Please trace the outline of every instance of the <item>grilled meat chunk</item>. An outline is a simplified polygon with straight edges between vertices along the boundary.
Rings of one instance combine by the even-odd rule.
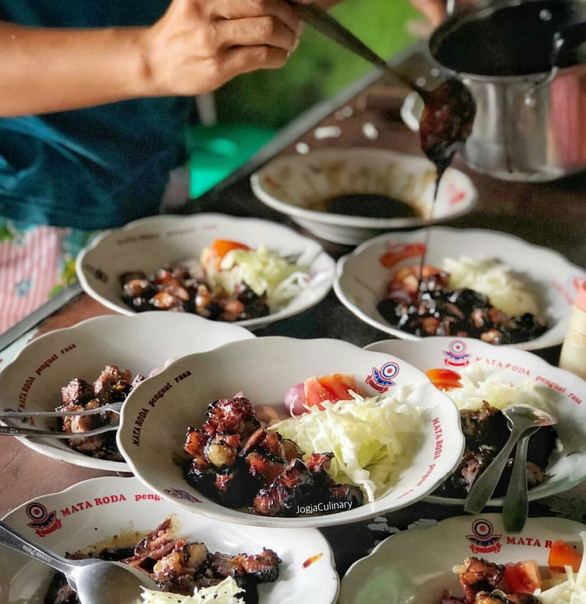
[[[267,487],[262,488],[255,497],[253,503],[253,510],[256,514],[271,516],[293,516],[299,514],[299,509],[314,506],[322,513],[335,512],[340,510],[339,505],[331,506],[327,504],[347,502],[352,508],[363,504],[363,495],[360,489],[346,485],[337,485],[325,471],[312,471],[300,460],[295,459],[291,462],[279,476]]]
[[[228,434],[238,434],[244,441],[250,437],[254,431],[261,426],[248,399],[241,397],[235,397],[230,399],[220,399],[213,402],[208,406],[207,417],[202,429],[208,435],[213,436],[217,433]]]
[[[76,405],[83,406],[95,397],[95,393],[91,384],[80,378],[75,378],[65,387],[61,388],[61,395],[64,406]]]
[[[491,592],[497,588],[503,577],[505,568],[504,566],[475,557],[470,557],[465,560],[462,566],[454,569],[459,576],[459,581],[464,593],[464,596],[468,604],[474,604],[477,593],[482,592]]]
[[[76,378],[61,390],[63,405],[57,407],[56,411],[82,411],[100,408],[105,405],[124,401],[128,395],[137,384],[145,379],[139,373],[132,379],[131,373],[127,370],[122,371],[117,367],[113,365],[105,367],[93,385],[80,378]],[[82,439],[73,439],[68,442],[70,448],[93,457],[115,461],[124,461],[118,450],[114,431],[100,435]],[[110,411],[82,417],[64,417],[59,420],[59,428],[66,432],[84,433],[107,425],[114,425],[119,423],[119,415]]]
[[[254,578],[259,583],[268,583],[276,581],[279,575],[279,565],[282,561],[274,551],[263,547],[262,553],[256,555],[240,554],[234,556],[218,553],[211,554],[210,559],[210,566],[215,575],[223,577],[231,576],[236,578],[238,576],[245,576]]]

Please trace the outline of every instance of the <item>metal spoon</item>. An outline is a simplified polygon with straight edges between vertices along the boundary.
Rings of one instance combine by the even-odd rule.
[[[482,510],[494,492],[511,453],[517,442],[525,432],[531,428],[554,425],[558,422],[553,416],[541,410],[536,409],[528,405],[515,405],[504,409],[503,413],[506,417],[511,433],[507,442],[488,467],[473,484],[464,505],[464,510],[475,515]]]
[[[92,559],[76,561],[66,559],[29,540],[0,521],[0,544],[26,555],[64,573],[71,588],[75,590],[82,604],[142,604],[141,594],[144,588],[158,590],[156,583],[145,573],[139,570],[117,562],[111,562]]]
[[[520,532],[524,527],[528,514],[527,458],[529,439],[541,428],[537,427],[527,430],[524,436],[522,436],[518,443],[512,473],[503,505],[503,523],[506,530],[510,533]]]

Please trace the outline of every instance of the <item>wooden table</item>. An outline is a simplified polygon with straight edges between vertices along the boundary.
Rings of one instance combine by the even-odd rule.
[[[295,153],[300,142],[312,149],[331,147],[377,147],[419,153],[418,138],[398,120],[397,107],[403,92],[378,83],[373,75],[336,98],[301,118],[249,164],[200,199],[190,202],[181,212],[223,211],[230,214],[255,216],[288,223],[283,217],[260,203],[253,195],[249,185],[249,174],[269,158],[279,153]],[[470,214],[448,224],[453,227],[494,229],[517,235],[533,243],[557,250],[577,265],[586,266],[586,174],[548,184],[503,183],[471,172],[459,159],[455,165],[472,177],[480,193],[479,206]],[[13,438],[1,438],[0,443],[0,516],[29,499],[45,493],[58,491],[79,481],[106,474],[52,460],[30,450]],[[340,304],[332,292],[321,304],[305,313],[258,331],[256,335],[282,335],[305,338],[324,337],[340,338],[362,346],[389,336],[362,323]],[[332,544],[341,575],[354,560],[366,554],[376,541],[392,533],[394,527],[405,528],[420,518],[440,519],[460,512],[454,508],[420,504],[387,516],[375,524],[361,523],[340,529],[335,527],[323,531]],[[40,323],[24,336],[25,340],[45,332],[74,324],[84,319],[110,313],[103,307],[82,293],[47,318],[38,313],[28,324]],[[581,489],[530,506],[532,515],[556,512],[583,521],[586,510]],[[402,63],[428,75],[429,69],[415,51],[402,59]],[[340,136],[335,138],[316,138],[316,128],[333,125],[340,128]],[[326,243],[325,247],[335,258],[351,249]],[[556,364],[559,355],[559,348],[540,352],[541,356]],[[368,124],[369,137],[365,135],[364,124]],[[10,333],[18,335],[18,328]],[[1,340],[9,344],[5,335]],[[0,358],[7,354],[0,351]]]

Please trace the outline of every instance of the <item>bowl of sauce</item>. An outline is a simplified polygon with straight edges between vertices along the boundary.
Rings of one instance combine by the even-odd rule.
[[[469,178],[458,170],[448,169],[440,183],[436,204],[432,211],[436,180],[436,167],[424,157],[401,154],[383,149],[354,148],[318,150],[306,155],[292,155],[277,157],[251,176],[251,187],[260,201],[289,217],[308,231],[325,240],[346,245],[356,245],[382,232],[414,228],[453,219],[472,211],[477,199],[477,191]]]

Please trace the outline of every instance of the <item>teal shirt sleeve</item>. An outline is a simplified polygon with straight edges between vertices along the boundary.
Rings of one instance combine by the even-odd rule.
[[[184,130],[193,99],[180,98],[135,99],[81,110],[42,115],[0,119],[0,216],[38,224],[47,224],[91,230],[115,227],[159,211],[169,171],[185,159]],[[96,27],[146,25],[154,23],[164,12],[169,1],[150,0],[0,0],[0,19],[24,25],[52,27]]]

